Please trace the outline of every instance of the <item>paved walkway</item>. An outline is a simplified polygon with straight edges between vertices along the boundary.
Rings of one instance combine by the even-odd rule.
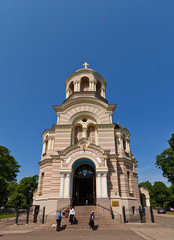
[[[50,240],[57,239],[57,237],[61,237],[61,240],[70,238],[73,240],[89,239],[91,240],[95,239],[106,240],[104,239],[111,240],[128,240],[126,239],[133,240],[174,240],[174,216],[164,215],[156,215],[155,218],[156,223],[133,223],[123,224],[123,229],[110,229],[112,230],[104,229],[97,229],[96,231],[86,230],[70,230],[66,229],[59,232],[56,232],[54,227],[50,231],[44,230],[39,230],[39,225],[34,224],[26,225],[15,225],[10,223],[0,223],[0,240],[24,240],[22,239],[29,240]]]
[[[0,237],[0,239],[5,240],[32,240],[49,240],[54,240],[58,238],[58,239],[65,240],[69,239],[74,240],[94,240],[98,239],[103,240],[111,240],[115,239],[120,240],[128,240],[126,239],[133,240],[143,240],[143,238],[139,236],[130,230],[123,230],[125,231],[119,230],[99,230],[95,231],[89,230],[65,230],[60,232],[52,231],[45,231],[43,232],[39,231],[35,231],[25,234],[3,235],[5,236]]]

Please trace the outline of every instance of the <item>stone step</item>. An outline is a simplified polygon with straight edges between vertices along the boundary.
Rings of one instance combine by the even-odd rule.
[[[77,224],[75,224],[71,225],[69,221],[69,217],[67,218],[63,217],[61,222],[61,226],[67,229],[90,229],[89,224],[89,217],[92,210],[94,211],[95,219],[95,226],[100,229],[102,228],[113,229],[120,228],[121,224],[120,226],[121,223],[117,223],[119,222],[110,218],[112,217],[108,215],[106,216],[104,216],[98,213],[97,212],[97,207],[95,206],[77,206],[75,207],[75,211],[76,215],[75,216],[77,220]],[[49,229],[55,230],[55,227],[51,227],[51,226],[56,224],[56,216],[55,216],[45,224],[41,226],[38,230]]]

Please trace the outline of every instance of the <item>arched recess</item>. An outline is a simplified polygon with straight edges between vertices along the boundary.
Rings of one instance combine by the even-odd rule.
[[[72,81],[69,86],[69,97],[74,91],[74,83]]]
[[[147,207],[151,206],[150,205],[150,197],[148,189],[144,188],[141,186],[140,186],[139,190],[140,188],[140,198],[142,206]]]
[[[140,199],[142,207],[146,207],[146,198],[144,193],[141,193],[140,195]]]
[[[123,150],[126,151],[126,137],[123,133]]]
[[[79,159],[73,163],[72,167],[74,171],[73,188],[73,204],[76,205],[93,205],[95,204],[96,194],[96,189],[95,170],[95,166],[94,162],[89,159],[85,158],[80,158],[82,159]]]
[[[76,125],[74,128],[74,144],[78,144],[77,143],[82,137],[82,126],[80,125]]]
[[[82,112],[74,114],[70,119],[69,122],[69,124],[74,124],[76,123],[76,119],[85,118],[93,120],[95,123],[100,124],[101,122],[97,115],[91,112],[85,111],[84,111],[81,113]]]
[[[89,91],[89,78],[87,77],[82,77],[81,80],[80,91]]]
[[[83,164],[87,164],[91,166],[95,169],[96,169],[96,167],[95,163],[91,160],[87,158],[79,158],[81,159],[77,159],[72,165],[72,169],[74,170],[79,166]]]
[[[91,125],[88,125],[87,132],[87,138],[91,144],[92,143],[95,144],[96,142],[96,137],[95,134],[96,136],[95,130],[95,126],[93,124],[89,124]]]
[[[96,88],[97,93],[101,95],[101,89],[102,85],[101,84],[99,81],[97,81]]]
[[[44,172],[42,172],[41,175],[40,180],[40,184],[39,195],[42,195],[43,190],[44,176]]]

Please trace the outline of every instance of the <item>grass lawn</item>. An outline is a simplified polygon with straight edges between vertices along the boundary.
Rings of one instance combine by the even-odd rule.
[[[174,215],[174,212],[167,212],[167,214],[170,214]]]
[[[0,213],[0,219],[3,218],[5,218],[16,217],[16,213]]]

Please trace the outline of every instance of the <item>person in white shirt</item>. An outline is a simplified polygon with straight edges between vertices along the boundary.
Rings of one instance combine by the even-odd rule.
[[[72,226],[74,218],[75,214],[75,211],[73,207],[71,205],[69,213],[69,221],[71,224]]]

